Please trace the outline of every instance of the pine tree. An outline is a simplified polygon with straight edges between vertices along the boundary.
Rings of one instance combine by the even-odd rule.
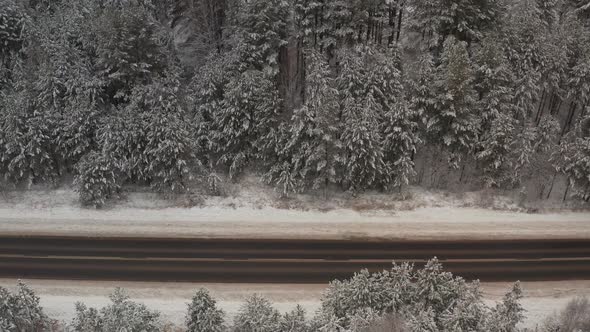
[[[284,314],[281,320],[279,332],[311,332],[313,331],[310,325],[306,320],[305,314],[305,310],[299,305],[297,305],[296,308],[291,311]]]
[[[464,155],[472,152],[478,137],[479,127],[479,120],[476,116],[476,92],[473,87],[474,77],[472,65],[467,52],[465,43],[450,37],[445,42],[442,57],[442,62],[436,70],[435,79],[435,90],[438,96],[433,112],[427,115],[426,131],[435,140],[441,140],[442,146],[450,152],[449,163],[455,168]]]
[[[501,5],[501,1],[493,0],[488,0],[472,2],[453,0],[412,0],[410,4],[414,9],[411,13],[408,27],[422,36],[422,40],[429,49],[437,51],[442,50],[444,41],[450,36],[469,44],[479,41],[487,30],[495,25],[499,15],[502,10]]]
[[[316,51],[309,51],[306,57],[307,70],[305,97],[305,102],[302,108],[294,111],[291,122],[282,127],[283,137],[277,153],[279,161],[276,165],[272,166],[266,176],[268,181],[282,187],[282,194],[287,195],[291,192],[298,192],[309,188],[313,189],[326,188],[329,184],[338,182],[337,165],[339,159],[340,147],[337,122],[339,107],[337,97],[338,93],[334,86],[334,81],[325,57]]]
[[[125,2],[115,4],[105,4],[105,8],[101,11],[93,29],[96,35],[97,70],[106,82],[106,94],[109,100],[115,104],[127,100],[131,90],[136,84],[148,83],[151,77],[162,72],[166,66],[166,59],[165,50],[159,43],[157,36],[158,24],[144,6],[133,1]]]
[[[23,331],[38,332],[47,331],[50,327],[52,322],[47,316],[40,305],[40,298],[27,285],[19,281],[16,292],[11,293],[6,289],[0,286],[0,330],[7,332],[19,332]]]
[[[383,136],[383,145],[385,153],[385,157],[389,165],[388,167],[392,172],[392,186],[400,189],[404,186],[409,184],[412,177],[416,175],[414,168],[415,164],[413,160],[413,157],[417,151],[417,146],[422,142],[418,134],[418,124],[416,121],[417,117],[414,111],[410,109],[406,101],[402,99],[394,104],[386,113],[382,126]]]
[[[186,319],[186,324],[189,332],[219,332],[224,331],[223,320],[223,311],[217,308],[216,302],[205,289],[199,289],[193,297],[191,302],[188,306],[188,311]]]
[[[132,116],[138,116],[144,124],[143,131],[145,136],[141,138],[141,144],[136,148],[139,152],[137,163],[139,179],[147,180],[155,191],[185,192],[188,190],[188,182],[193,179],[193,174],[199,173],[202,169],[201,162],[194,153],[198,150],[194,144],[194,134],[191,126],[184,120],[186,113],[179,92],[179,82],[172,74],[171,77],[156,80],[152,84],[135,88],[132,92],[127,110]]]
[[[579,121],[574,130],[567,134],[560,143],[559,148],[553,155],[552,159],[555,169],[568,177],[568,187],[573,186],[575,195],[587,201],[590,201],[590,191],[589,193],[590,184],[590,117],[587,115]]]
[[[539,98],[542,74],[541,64],[545,63],[544,44],[543,37],[547,28],[542,22],[540,11],[535,0],[522,0],[510,5],[502,22],[502,38],[507,58],[511,65],[511,69],[514,74],[513,91],[513,101],[517,118],[522,121],[533,112],[533,108]]]
[[[250,162],[262,158],[261,148],[263,144],[262,140],[269,132],[273,125],[278,111],[280,102],[274,84],[262,71],[249,70],[241,74],[226,85],[224,91],[224,98],[218,108],[211,116],[211,140],[216,152],[219,156],[219,162],[229,167],[230,178],[236,178]]]
[[[73,184],[79,194],[80,203],[84,206],[90,206],[95,208],[99,208],[103,207],[108,199],[114,197],[120,191],[121,185],[121,174],[120,167],[112,156],[106,155],[92,151],[85,155],[75,166],[75,175]]]
[[[344,128],[340,139],[343,145],[345,156],[343,167],[344,169],[343,180],[347,185],[349,190],[355,193],[381,183],[390,183],[388,177],[390,173],[385,162],[385,157],[382,146],[382,138],[379,131],[379,126],[380,114],[383,111],[370,92],[365,98],[359,100],[350,97],[345,100],[343,105],[344,109]]]
[[[51,133],[52,125],[40,112],[36,111],[32,105],[33,98],[30,85],[26,78],[21,77],[13,90],[7,92],[0,104],[1,109],[0,116],[0,172],[9,183],[16,184],[25,182],[29,185],[46,181],[54,181],[58,175],[58,168],[56,163]]]
[[[394,264],[391,270],[372,274],[364,270],[349,279],[331,282],[322,299],[322,305],[314,321],[326,331],[349,331],[352,325],[378,319],[388,313],[398,313],[406,320],[409,331],[489,331],[494,324],[494,331],[513,331],[515,325],[523,319],[522,310],[519,301],[522,296],[519,285],[515,284],[512,291],[508,293],[503,302],[497,304],[496,308],[491,309],[484,303],[482,293],[478,282],[469,283],[462,278],[445,271],[436,258],[431,260],[422,268],[415,268],[407,263],[400,265]],[[502,321],[503,316],[506,320]]]
[[[486,330],[493,332],[514,332],[518,331],[517,325],[524,319],[524,310],[519,302],[523,296],[521,287],[519,281],[513,285],[512,290],[504,296],[504,298],[501,303],[498,303],[491,313],[489,322]]]
[[[484,39],[475,56],[476,62],[476,73],[475,88],[479,96],[478,105],[480,110],[481,124],[480,140],[477,145],[476,159],[483,165],[484,179],[485,185],[491,187],[500,186],[505,180],[506,173],[510,168],[510,156],[512,149],[512,141],[518,124],[514,116],[515,112],[512,102],[512,88],[513,76],[510,70],[510,66],[502,51],[502,46],[495,36],[490,36]]]
[[[244,305],[240,309],[234,320],[234,331],[245,332],[273,332],[280,331],[280,322],[281,316],[277,310],[273,308],[270,301],[257,295],[253,295],[247,299]]]
[[[376,71],[380,69],[379,66],[367,68],[373,56],[369,50],[360,47],[343,50],[340,56],[340,72],[336,80],[337,85],[341,94],[341,103],[343,128],[340,138],[344,150],[343,165],[344,173],[342,179],[349,190],[354,193],[376,185],[389,183],[389,174],[382,145],[382,138],[379,126],[384,114],[383,105],[378,102],[377,97],[382,95],[380,88],[386,84],[382,82],[373,80]]]
[[[267,76],[275,78],[278,73],[278,56],[280,48],[287,44],[287,23],[290,14],[289,9],[289,4],[283,0],[253,0],[251,1],[244,1],[244,7],[239,19],[239,27],[243,35],[243,39],[244,47],[240,50],[242,62],[246,69],[252,69],[264,71]]]
[[[163,331],[162,323],[160,321],[160,313],[154,311],[150,311],[145,305],[131,301],[125,290],[118,288],[110,295],[111,304],[100,309],[88,308],[82,303],[76,303],[76,315],[71,324],[75,331],[80,332],[134,331],[157,332]]]

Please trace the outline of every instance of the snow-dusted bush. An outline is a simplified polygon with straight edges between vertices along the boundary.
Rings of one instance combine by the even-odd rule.
[[[183,193],[187,191],[187,187],[193,176],[201,171],[201,163],[196,155],[197,151],[193,129],[187,120],[188,116],[185,112],[182,101],[178,95],[179,83],[174,77],[156,79],[153,83],[134,88],[130,96],[130,102],[125,109],[111,113],[110,116],[104,118],[98,130],[98,143],[104,153],[112,157],[121,165],[121,169],[131,182],[148,184],[153,189],[159,192]]]
[[[234,320],[234,325],[232,330],[235,332],[274,332],[281,331],[281,315],[272,305],[270,301],[256,294],[247,299],[240,309]]]
[[[50,321],[43,311],[39,304],[39,297],[28,287],[24,283],[19,282],[16,292],[12,293],[0,286],[0,331],[7,332],[42,332],[49,331],[51,325]]]
[[[518,283],[495,308],[490,308],[485,305],[477,282],[468,283],[463,279],[443,270],[441,264],[434,258],[422,269],[414,269],[413,265],[405,264],[399,265],[395,264],[391,270],[372,274],[365,270],[358,273],[351,279],[342,281],[333,281],[323,296],[320,314],[315,319],[318,326],[328,331],[337,326],[344,331],[371,327],[374,321],[382,320],[385,315],[396,313],[405,319],[409,331],[498,331],[511,332],[516,331],[516,326],[523,318],[522,314],[523,310],[518,301],[522,296]]]
[[[568,187],[573,186],[575,195],[587,201],[590,201],[590,136],[588,131],[590,127],[590,116],[586,116],[586,118],[579,122],[576,126],[574,130],[566,135],[560,144],[558,150],[554,152],[552,158],[554,162],[556,169],[568,177]]]
[[[160,314],[154,311],[150,311],[146,306],[129,300],[129,296],[121,289],[116,289],[110,296],[111,304],[99,310],[92,308],[87,308],[83,303],[76,303],[76,316],[69,327],[75,332],[163,332],[164,328],[160,321]]]
[[[224,331],[224,315],[223,311],[217,308],[216,302],[210,295],[206,289],[199,289],[193,297],[191,302],[188,306],[188,312],[186,318],[186,325],[188,329],[188,332],[219,332]]]
[[[397,314],[387,314],[373,321],[367,326],[362,329],[361,328],[361,332],[409,332],[403,317]]]
[[[92,206],[96,208],[102,207],[105,203],[107,199],[115,195],[120,189],[122,175],[118,166],[111,156],[93,151],[82,158],[75,166],[76,174],[74,180],[74,185],[79,195],[81,204],[85,206]]]
[[[212,149],[220,163],[227,166],[231,178],[238,176],[250,162],[264,158],[261,151],[269,132],[275,125],[274,120],[280,106],[278,94],[273,82],[264,72],[256,70],[249,70],[238,75],[225,86],[224,97],[219,106],[212,115],[210,136]]]
[[[590,301],[585,297],[579,297],[571,300],[567,305],[559,314],[555,314],[549,317],[545,322],[541,330],[543,332],[567,332],[590,331]]]
[[[27,19],[26,13],[24,9],[24,4],[19,1],[11,0],[0,0],[0,60],[7,56],[13,52],[19,51],[22,46],[24,39],[23,33],[24,29],[23,29]]]
[[[32,97],[26,87],[20,87],[15,90],[11,91],[4,95],[0,95],[0,172],[6,180],[14,184],[24,183],[31,184],[45,181],[49,182],[55,180],[58,172],[54,157],[54,147],[51,137],[51,125],[47,119],[42,113],[36,112],[32,106]]]
[[[174,76],[155,80],[150,84],[133,89],[130,99],[130,103],[125,111],[132,117],[141,128],[137,128],[138,132],[132,134],[137,145],[127,146],[126,154],[132,158],[127,165],[129,173],[132,174],[132,179],[147,181],[154,190],[161,192],[186,192],[189,181],[193,179],[193,174],[200,172],[202,164],[196,155],[197,148],[194,139],[195,135],[192,127],[187,120],[187,114],[179,94],[180,83]],[[127,131],[121,134],[129,134]]]
[[[299,305],[297,305],[296,308],[291,311],[284,314],[281,320],[279,332],[314,332],[313,328],[307,320],[306,321],[305,310]]]
[[[165,67],[165,59],[164,48],[159,45],[157,37],[158,24],[145,7],[140,1],[114,1],[95,12],[97,16],[93,22],[93,31],[96,37],[96,59],[98,72],[106,82],[106,93],[109,100],[115,103],[126,101],[134,85],[148,83],[150,78],[163,71]]]

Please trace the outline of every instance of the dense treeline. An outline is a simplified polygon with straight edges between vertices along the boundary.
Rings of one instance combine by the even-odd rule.
[[[76,315],[67,328],[60,327],[45,314],[39,304],[39,299],[30,288],[21,283],[13,294],[0,286],[0,330],[8,332],[38,332],[55,331],[90,332],[118,332],[131,331],[154,332],[178,331],[197,332],[373,332],[383,331],[394,332],[443,332],[462,331],[485,332],[526,332],[517,326],[524,318],[524,310],[520,303],[522,291],[519,283],[514,284],[504,298],[493,306],[486,305],[478,282],[468,282],[443,270],[439,262],[433,258],[422,268],[416,269],[410,264],[394,264],[392,268],[379,273],[369,273],[366,269],[349,279],[330,283],[321,300],[321,307],[311,319],[300,305],[282,315],[270,301],[258,295],[249,296],[230,322],[206,289],[199,289],[188,305],[184,329],[172,329],[163,323],[159,312],[148,309],[145,305],[131,301],[124,291],[117,289],[110,297],[111,303],[100,309],[88,307],[82,303],[76,303]],[[560,331],[575,332],[575,327],[588,326],[583,317],[576,322],[570,318],[566,325],[556,317],[549,326],[558,330],[547,329],[542,331]]]
[[[567,177],[569,193],[590,201],[590,2],[577,0],[489,0],[469,2],[449,0],[179,0],[172,2],[145,0],[0,0],[0,171],[6,184],[53,183],[72,173],[83,204],[99,206],[128,183],[143,184],[161,192],[186,193],[198,186],[216,191],[219,171],[236,180],[247,169],[254,170],[284,194],[337,187],[354,193],[369,189],[396,190],[413,183],[443,187],[452,174],[479,187],[521,188],[531,179],[542,179],[538,195],[550,195],[556,177]]]

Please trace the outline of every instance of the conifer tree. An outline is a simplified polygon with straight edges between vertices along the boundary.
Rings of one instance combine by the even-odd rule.
[[[474,74],[471,62],[464,42],[457,41],[454,37],[449,37],[445,42],[442,57],[442,62],[436,70],[435,79],[435,90],[438,95],[434,112],[427,115],[426,129],[428,134],[441,140],[442,145],[450,154],[449,163],[455,168],[463,156],[472,151],[477,140],[480,125],[479,120],[476,116],[476,92],[473,86]]]
[[[201,289],[196,292],[192,299],[192,301],[188,306],[188,311],[186,319],[186,323],[189,332],[220,332],[224,330],[223,321],[223,311],[217,308],[216,302],[205,289]]]
[[[306,57],[307,70],[305,97],[305,102],[302,108],[295,111],[290,123],[283,129],[284,137],[277,153],[279,160],[278,164],[271,167],[267,175],[267,180],[283,187],[282,194],[286,195],[291,191],[297,192],[307,189],[325,189],[329,184],[338,182],[338,165],[341,149],[338,135],[338,131],[340,126],[337,122],[339,109],[338,100],[338,93],[326,58],[317,51],[310,50]],[[293,185],[286,186],[289,180]]]

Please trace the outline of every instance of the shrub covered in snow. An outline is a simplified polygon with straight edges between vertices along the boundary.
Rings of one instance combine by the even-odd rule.
[[[120,178],[122,174],[118,171],[119,167],[114,161],[112,157],[96,152],[90,152],[75,165],[76,173],[74,180],[74,184],[79,195],[81,204],[85,206],[92,206],[96,208],[102,207],[105,204],[106,200],[116,194],[120,188]]]
[[[49,331],[51,325],[50,321],[43,311],[39,304],[39,297],[28,287],[23,283],[19,281],[17,289],[13,294],[6,289],[0,286],[0,331],[7,332],[42,332]]]
[[[83,303],[76,303],[76,316],[73,320],[70,327],[76,332],[163,332],[164,328],[160,321],[160,313],[149,310],[146,306],[129,300],[129,296],[121,289],[116,289],[110,297],[112,303],[101,309],[87,308]]]
[[[224,315],[223,311],[217,308],[216,302],[210,295],[206,289],[199,289],[193,297],[191,302],[188,306],[188,312],[186,318],[186,324],[189,332],[219,332],[224,331]]]
[[[523,318],[523,310],[518,302],[522,294],[518,283],[495,308],[490,308],[485,305],[477,282],[470,283],[443,270],[441,264],[434,258],[422,269],[414,269],[413,265],[405,264],[399,265],[395,264],[391,270],[372,274],[365,270],[348,280],[332,282],[323,297],[321,312],[316,319],[319,326],[331,332],[331,327],[338,326],[342,329],[361,330],[372,326],[372,321],[385,319],[382,317],[396,312],[405,318],[409,331],[502,331],[506,332],[517,331],[516,326]]]
[[[585,297],[580,297],[571,300],[563,310],[559,314],[555,314],[547,319],[541,330],[543,332],[567,332],[590,331],[590,301]]]
[[[234,319],[233,332],[275,332],[280,331],[281,315],[272,305],[270,301],[256,294],[247,299]]]

